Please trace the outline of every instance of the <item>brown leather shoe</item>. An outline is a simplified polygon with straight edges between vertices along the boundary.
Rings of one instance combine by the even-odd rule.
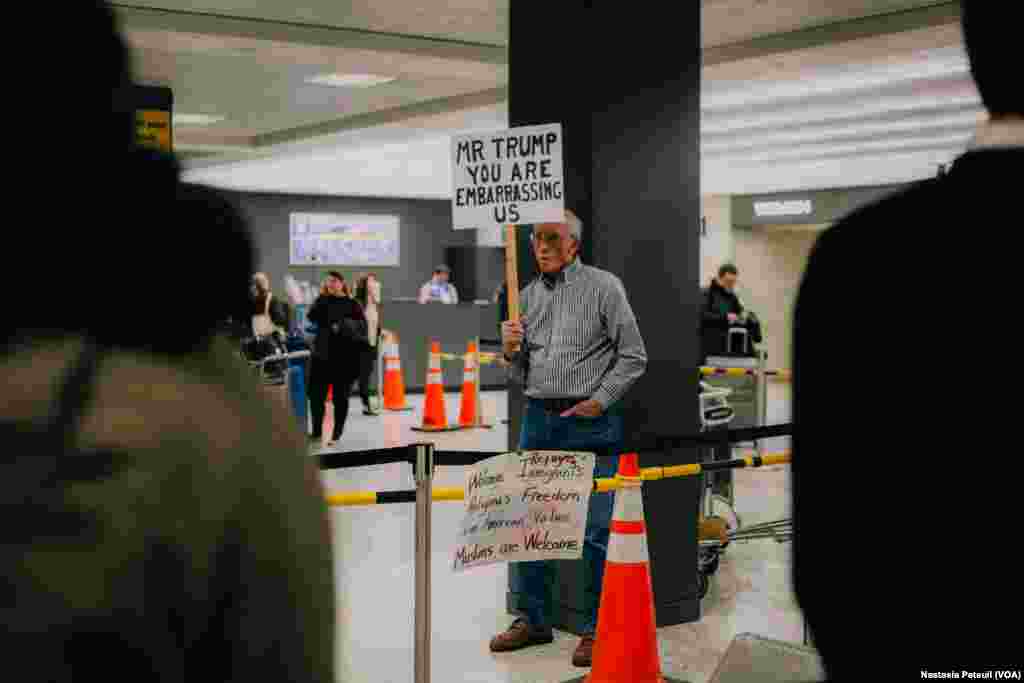
[[[592,666],[593,652],[595,645],[595,638],[594,634],[585,634],[581,639],[573,655],[572,662],[575,667],[588,668]]]
[[[490,651],[495,652],[506,652],[518,650],[535,645],[548,644],[554,642],[553,634],[550,628],[534,628],[524,619],[520,618],[515,620],[511,626],[504,632],[497,635],[490,641]]]

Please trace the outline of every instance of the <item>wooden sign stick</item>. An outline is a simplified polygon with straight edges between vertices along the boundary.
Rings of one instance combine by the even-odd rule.
[[[518,282],[516,225],[505,225],[505,260],[508,314],[508,321],[518,322],[520,318],[519,289]]]

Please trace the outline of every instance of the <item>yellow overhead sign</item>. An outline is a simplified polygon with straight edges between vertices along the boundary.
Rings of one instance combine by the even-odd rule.
[[[172,152],[171,133],[171,115],[170,111],[154,110],[137,110],[136,115],[136,142],[141,146],[154,149],[168,153]]]

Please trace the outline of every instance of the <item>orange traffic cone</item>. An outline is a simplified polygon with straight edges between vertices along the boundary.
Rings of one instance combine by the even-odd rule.
[[[447,422],[445,404],[440,343],[432,340],[431,345],[426,381],[424,410],[422,426],[412,428],[416,431],[451,431],[461,428],[457,426],[450,427]]]
[[[592,671],[584,680],[588,683],[671,683],[661,675],[656,636],[656,627],[641,487],[642,481],[637,454],[621,455],[618,476],[622,484],[616,495],[599,611]]]
[[[460,426],[464,428],[480,426],[479,393],[478,389],[479,381],[479,356],[476,341],[469,341],[464,363],[464,379],[461,398],[459,421]]]
[[[484,422],[483,406],[480,385],[481,380],[480,369],[483,354],[478,352],[479,344],[478,339],[468,342],[468,350],[465,357],[464,378],[461,400],[459,423],[461,428],[493,428],[493,423]]]
[[[383,406],[385,410],[394,411],[408,411],[413,409],[407,405],[405,390],[399,354],[399,347],[397,335],[385,331],[383,339],[384,346],[383,351],[384,372],[383,391]]]

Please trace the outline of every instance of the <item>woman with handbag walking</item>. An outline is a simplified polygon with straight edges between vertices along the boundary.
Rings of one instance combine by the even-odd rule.
[[[355,298],[363,308],[368,327],[368,345],[362,354],[359,381],[359,390],[364,409],[364,415],[371,416],[380,415],[374,409],[370,401],[370,385],[378,354],[378,341],[380,330],[380,319],[379,308],[381,301],[381,284],[373,272],[360,277],[357,282]]]
[[[362,354],[368,343],[367,322],[361,306],[353,299],[345,295],[346,289],[343,275],[331,270],[326,281],[327,294],[319,295],[306,317],[317,326],[317,333],[314,341],[308,394],[310,399],[312,422],[311,441],[322,440],[322,430],[328,387],[333,385],[335,417],[331,445],[340,440],[347,420],[351,390],[359,376]]]

